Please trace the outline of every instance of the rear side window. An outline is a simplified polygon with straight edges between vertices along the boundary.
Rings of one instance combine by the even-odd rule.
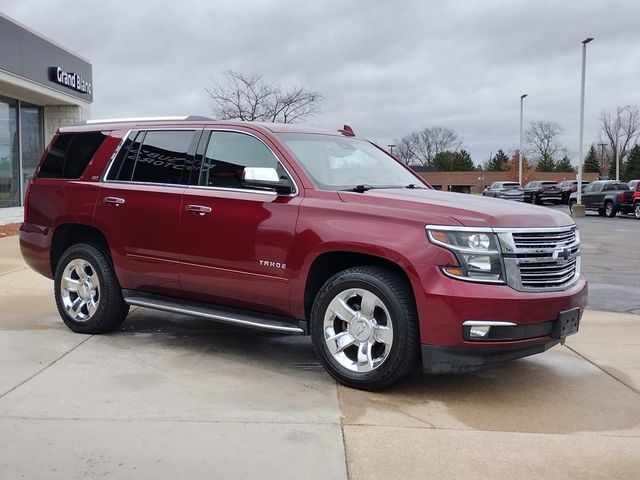
[[[140,182],[147,183],[172,184],[184,184],[188,179],[182,176],[187,155],[194,136],[194,130],[176,130],[174,131],[157,131],[137,132],[134,137],[125,141],[107,175],[107,180]]]
[[[97,150],[108,136],[108,132],[88,132],[84,133],[63,133],[58,136],[50,148],[38,172],[38,178],[55,178],[76,179],[80,177]]]

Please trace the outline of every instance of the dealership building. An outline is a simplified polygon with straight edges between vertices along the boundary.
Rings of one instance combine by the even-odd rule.
[[[21,221],[24,192],[26,183],[33,173],[44,147],[59,127],[76,124],[89,118],[93,93],[92,66],[89,61],[22,25],[0,14],[0,105],[0,224]]]

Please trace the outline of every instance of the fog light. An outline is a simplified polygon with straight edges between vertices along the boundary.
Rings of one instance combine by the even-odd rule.
[[[470,337],[473,338],[483,338],[487,336],[491,328],[491,326],[487,325],[478,325],[474,326],[471,326],[470,331]]]

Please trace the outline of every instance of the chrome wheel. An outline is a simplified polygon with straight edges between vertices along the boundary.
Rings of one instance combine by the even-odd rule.
[[[60,289],[60,295],[64,308],[69,316],[74,320],[78,322],[86,322],[93,316],[97,309],[100,301],[100,282],[95,268],[86,260],[77,258],[70,261],[65,268],[61,278]]]
[[[616,215],[615,214],[614,208],[612,203],[609,202],[605,204],[605,215],[610,218]]]
[[[640,202],[639,203],[635,203],[637,204],[634,206],[634,215],[636,219],[640,219]]]
[[[389,311],[380,298],[369,290],[358,288],[352,288],[340,292],[332,299],[327,308],[324,317],[324,339],[330,353],[336,362],[346,369],[352,372],[364,373],[372,371],[381,366],[389,355],[393,342],[393,325]]]

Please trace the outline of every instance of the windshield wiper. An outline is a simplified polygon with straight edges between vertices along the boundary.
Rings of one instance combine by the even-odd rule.
[[[361,193],[363,193],[371,189],[375,188],[377,188],[369,184],[359,184],[348,190],[356,192]]]

